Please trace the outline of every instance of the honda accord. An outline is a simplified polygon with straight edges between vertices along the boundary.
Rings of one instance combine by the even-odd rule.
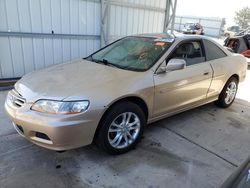
[[[142,135],[144,126],[177,113],[215,101],[216,105],[225,108],[230,106],[234,101],[239,83],[245,79],[247,66],[246,58],[239,54],[234,54],[209,38],[203,36],[183,35],[172,35],[164,33],[162,34],[154,34],[129,36],[114,42],[85,58],[35,71],[26,75],[16,83],[13,90],[8,93],[5,104],[6,111],[18,133],[37,145],[54,150],[67,150],[90,144],[94,141],[102,148],[111,154],[120,154],[126,152],[135,147]]]

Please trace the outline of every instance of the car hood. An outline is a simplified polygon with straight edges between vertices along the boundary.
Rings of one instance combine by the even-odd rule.
[[[33,102],[39,99],[68,100],[84,100],[94,96],[97,93],[103,92],[103,88],[107,89],[112,90],[112,88],[117,87],[125,82],[128,82],[142,73],[120,69],[113,67],[84,60],[81,59],[71,62],[57,65],[41,70],[30,73],[26,75],[20,80],[16,83],[15,88],[28,102]]]

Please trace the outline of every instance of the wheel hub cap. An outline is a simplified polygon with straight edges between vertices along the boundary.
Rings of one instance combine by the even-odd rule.
[[[236,95],[237,90],[237,86],[235,82],[231,82],[228,86],[226,90],[225,104],[226,103],[227,104],[233,103],[232,102],[234,99]]]
[[[120,149],[125,148],[132,144],[135,141],[139,134],[140,128],[140,120],[138,116],[134,113],[130,112],[124,112],[116,117],[111,124],[108,131],[108,140],[112,147]]]

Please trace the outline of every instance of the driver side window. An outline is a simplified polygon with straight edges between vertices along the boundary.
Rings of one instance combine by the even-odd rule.
[[[200,41],[190,41],[183,43],[178,46],[174,51],[170,59],[174,59],[172,58],[179,59],[183,59],[186,61],[186,65],[188,66],[200,63],[205,62],[205,56],[202,50],[201,44]]]

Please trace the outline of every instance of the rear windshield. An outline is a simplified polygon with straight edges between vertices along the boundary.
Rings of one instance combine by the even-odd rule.
[[[144,71],[149,69],[162,55],[172,44],[173,40],[171,39],[160,39],[145,37],[127,37],[113,43],[110,45],[93,54],[90,59],[95,62],[108,62],[119,68],[138,71]]]

